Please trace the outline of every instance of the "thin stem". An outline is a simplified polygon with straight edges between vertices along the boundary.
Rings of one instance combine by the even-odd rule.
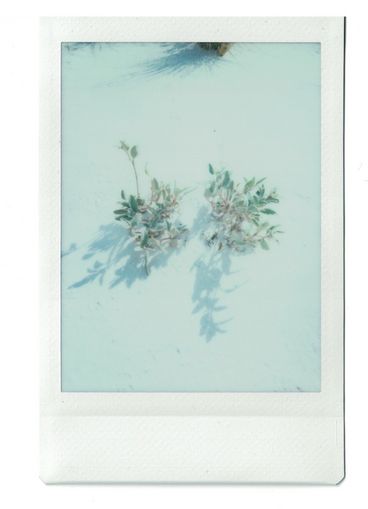
[[[147,277],[149,275],[148,264],[147,254],[148,253],[144,252],[144,266]]]
[[[139,187],[139,183],[138,178],[137,171],[135,166],[134,159],[131,159],[131,163],[134,171],[135,177],[136,182],[137,196],[140,197]]]

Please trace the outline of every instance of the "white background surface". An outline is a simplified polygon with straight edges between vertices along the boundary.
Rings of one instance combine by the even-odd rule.
[[[229,9],[215,12],[212,5],[207,9],[186,11],[158,9],[156,1],[153,8],[144,10],[145,15],[211,14],[228,15],[238,14],[255,15],[348,15],[346,143],[347,275],[346,284],[347,310],[346,337],[347,407],[347,478],[339,487],[180,486],[45,486],[38,480],[37,401],[37,240],[37,80],[37,20],[29,18],[1,20],[1,45],[2,91],[0,95],[2,158],[1,168],[3,177],[1,204],[2,248],[1,252],[2,282],[2,303],[1,338],[3,346],[2,364],[0,372],[3,408],[1,443],[2,488],[0,497],[3,507],[36,506],[40,508],[79,507],[173,507],[201,506],[262,507],[289,508],[329,507],[364,506],[368,498],[365,487],[368,451],[366,398],[367,376],[366,361],[368,353],[366,311],[368,245],[365,220],[368,216],[368,155],[367,151],[368,75],[366,64],[366,19],[357,2],[355,8],[347,9],[342,1],[331,13],[321,8],[320,2],[308,2],[308,10],[296,12],[293,3],[287,1],[284,9],[269,2],[269,8],[243,12]],[[39,9],[31,5],[21,8],[13,3],[11,15],[35,16],[39,14],[62,15],[79,15],[138,14],[139,10],[127,12],[125,8],[113,12],[105,2],[85,12],[74,3],[74,9],[67,9],[69,2],[63,2],[64,11]]]

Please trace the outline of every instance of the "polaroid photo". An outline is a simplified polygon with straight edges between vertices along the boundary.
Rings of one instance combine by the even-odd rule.
[[[46,483],[107,482],[237,483],[291,483],[338,484],[344,477],[344,74],[345,19],[325,18],[42,18],[41,23],[41,105],[40,176],[42,299],[41,322],[41,477]]]

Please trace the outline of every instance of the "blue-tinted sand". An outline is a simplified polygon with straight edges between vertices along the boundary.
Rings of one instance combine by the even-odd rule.
[[[222,59],[190,44],[121,44],[63,44],[62,59],[62,390],[73,391],[320,391],[320,49],[318,44],[235,44]],[[281,199],[271,220],[281,226],[280,242],[241,256],[213,253],[200,239],[206,208],[203,191],[208,179],[208,164],[229,169],[238,181],[245,177],[267,177],[266,188],[276,187]],[[120,140],[139,145],[137,162],[143,191],[150,185],[144,169],[158,179],[193,189],[181,206],[182,219],[192,230],[185,248],[157,259],[148,278],[137,265],[137,257],[122,224],[113,219],[121,189],[134,193],[134,177],[124,153],[117,148]]]

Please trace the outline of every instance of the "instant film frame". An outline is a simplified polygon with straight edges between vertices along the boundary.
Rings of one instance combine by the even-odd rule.
[[[344,62],[345,24],[342,18],[46,18],[41,20],[41,132],[40,169],[42,301],[41,322],[41,478],[48,483],[103,482],[184,482],[311,483],[338,484],[344,477],[344,404],[343,399],[344,311],[343,196]],[[321,54],[321,361],[321,392],[210,392],[206,393],[62,392],[60,333],[61,316],[60,285],[61,182],[60,73],[61,42],[163,42],[216,41],[236,42],[320,42]]]

